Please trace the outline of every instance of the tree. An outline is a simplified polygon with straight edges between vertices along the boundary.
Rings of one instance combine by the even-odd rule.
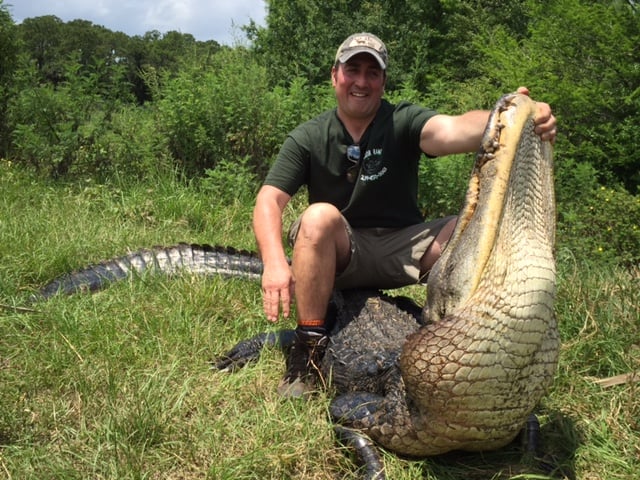
[[[369,31],[383,39],[390,51],[390,64],[388,89],[392,90],[409,83],[420,91],[426,91],[432,82],[447,79],[461,81],[477,73],[473,61],[477,56],[477,51],[470,42],[472,35],[488,25],[503,25],[519,36],[524,35],[529,18],[525,11],[526,0],[509,1],[505,0],[393,0],[386,2],[367,0],[295,0],[291,1],[268,0],[267,27],[258,27],[254,22],[244,28],[253,43],[255,51],[270,69],[273,84],[286,84],[300,75],[313,85],[325,82],[338,45],[350,34],[360,31]]]
[[[552,104],[559,123],[560,134],[556,147],[559,156],[590,164],[596,168],[600,181],[607,185],[623,184],[629,192],[636,193],[640,182],[640,140],[637,134],[637,126],[640,122],[640,20],[636,10],[625,2],[607,2],[576,0],[555,0],[541,4],[534,0],[528,2],[531,20],[526,38],[519,39],[503,28],[482,32],[474,42],[483,55],[477,66],[482,75],[482,82],[511,87],[521,84],[527,84],[536,96]]]
[[[129,38],[122,51],[120,60],[126,67],[128,80],[139,105],[153,100],[153,90],[157,89],[155,83],[159,82],[164,75],[176,76],[186,65],[190,66],[196,58],[204,66],[210,63],[212,56],[222,48],[216,41],[199,42],[190,34],[185,34],[175,31],[170,31],[163,35],[158,30],[146,32],[144,36],[136,36]]]
[[[0,0],[0,155],[5,157],[9,144],[10,133],[7,123],[6,112],[10,89],[13,82],[13,76],[17,65],[17,61],[19,50],[17,31],[15,26],[2,0]]]
[[[32,18],[26,18],[19,26],[19,30],[22,41],[25,47],[25,51],[34,60],[38,72],[43,81],[49,82],[55,85],[63,80],[64,66],[63,68],[64,59],[61,53],[61,46],[63,39],[62,22],[58,17],[51,15]]]

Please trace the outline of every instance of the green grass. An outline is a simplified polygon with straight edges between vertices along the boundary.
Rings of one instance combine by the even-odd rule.
[[[5,306],[24,305],[30,291],[55,276],[131,249],[185,241],[218,244],[254,249],[250,225],[251,206],[242,193],[213,185],[183,185],[166,177],[128,186],[46,184],[0,162],[0,259],[0,367],[0,479],[309,479],[358,478],[351,454],[335,443],[327,412],[330,399],[323,394],[309,402],[282,400],[275,391],[285,365],[281,352],[266,350],[259,362],[231,375],[209,371],[209,360],[240,340],[262,331],[292,325],[291,320],[272,327],[263,317],[258,282],[178,276],[172,278],[145,276],[131,282],[122,282],[100,292],[56,298],[33,306],[35,312],[21,313]],[[543,437],[541,456],[552,472],[514,445],[499,451],[480,454],[454,454],[418,461],[383,453],[389,479],[623,479],[637,478],[640,467],[640,383],[631,383],[603,389],[593,380],[640,369],[640,273],[574,261],[561,254],[557,309],[563,342],[560,365],[554,386],[539,408]]]

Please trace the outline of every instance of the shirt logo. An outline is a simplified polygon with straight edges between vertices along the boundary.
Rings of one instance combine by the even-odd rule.
[[[388,170],[386,166],[384,166],[382,156],[383,152],[381,148],[367,150],[364,155],[361,173],[360,180],[364,182],[368,182],[375,181],[385,175]]]

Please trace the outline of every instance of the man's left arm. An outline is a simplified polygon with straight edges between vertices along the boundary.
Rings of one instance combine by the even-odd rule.
[[[431,156],[440,156],[459,153],[475,152],[479,145],[490,115],[490,111],[476,110],[456,116],[438,114],[427,121],[421,132],[420,145],[421,150]],[[555,142],[556,134],[556,120],[549,105],[543,102],[536,102],[535,132],[544,141]],[[520,87],[517,91],[522,94],[529,95],[527,87]]]
[[[474,110],[455,116],[438,114],[430,118],[425,124],[421,132],[420,145],[421,150],[428,155],[435,157],[453,154],[474,152],[478,149],[483,133],[488,121],[490,112],[486,111]]]

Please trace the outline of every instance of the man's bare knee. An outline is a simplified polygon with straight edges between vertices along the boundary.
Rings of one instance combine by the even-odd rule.
[[[301,218],[298,234],[298,240],[302,238],[309,240],[319,240],[323,238],[330,238],[335,236],[335,232],[344,225],[340,211],[331,204],[323,203],[317,203],[311,205],[306,209]]]

